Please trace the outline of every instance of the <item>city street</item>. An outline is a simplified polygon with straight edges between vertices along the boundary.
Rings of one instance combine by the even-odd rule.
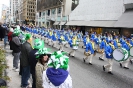
[[[128,70],[121,68],[120,67],[118,62],[114,61],[113,67],[113,71],[114,75],[111,75],[105,72],[103,72],[102,67],[105,63],[106,65],[106,61],[100,61],[98,58],[99,55],[98,54],[93,58],[93,62],[91,63],[94,65],[89,65],[87,60],[86,63],[84,63],[82,58],[84,57],[83,55],[84,49],[80,48],[79,49],[76,53],[75,58],[70,57],[70,63],[69,61],[70,69],[70,75],[72,76],[73,84],[73,88],[133,88],[133,79],[132,72],[133,74],[133,69],[131,63],[129,66],[130,69]],[[12,58],[13,58],[10,52],[10,51],[7,46],[8,55],[7,53],[8,66],[9,64],[8,74],[11,78],[11,81],[9,83],[9,88],[19,88],[20,86],[20,77],[17,72],[12,71]],[[52,47],[45,44],[45,48],[46,47],[51,49],[51,52],[57,50],[56,48],[52,48]],[[70,48],[66,48],[64,49],[66,52],[70,51]],[[59,47],[58,45],[57,47]]]

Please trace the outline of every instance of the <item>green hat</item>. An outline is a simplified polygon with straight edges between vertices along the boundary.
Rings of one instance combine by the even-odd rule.
[[[17,36],[20,34],[20,30],[16,28],[13,33],[14,34]]]
[[[34,42],[34,49],[37,49],[44,48],[44,42],[39,39],[35,39]]]
[[[37,55],[36,57],[38,60],[40,56],[46,54],[51,54],[49,51],[51,50],[47,48],[41,48],[34,54]]]
[[[65,52],[57,51],[58,52],[54,52],[51,56],[49,61],[48,62],[48,66],[51,67],[55,68],[56,69],[61,68],[65,70],[67,70],[68,69],[69,57],[65,55],[66,53]]]
[[[25,40],[27,40],[31,38],[31,34],[27,33],[29,34],[26,34]]]

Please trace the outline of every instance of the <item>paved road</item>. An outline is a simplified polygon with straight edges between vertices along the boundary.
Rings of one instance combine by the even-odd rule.
[[[93,59],[93,63],[92,61],[93,65],[92,66],[88,64],[90,62],[86,61],[86,63],[83,63],[83,59],[82,58],[84,57],[83,53],[84,51],[85,50],[80,47],[76,53],[75,58],[70,57],[70,63],[69,61],[70,69],[70,73],[72,77],[73,81],[73,88],[133,88],[133,65],[129,65],[129,68],[131,69],[127,70],[122,68],[121,69],[118,62],[114,61],[113,67],[113,71],[114,75],[111,75],[105,72],[103,72],[102,67],[103,65],[107,63],[106,58],[105,61],[102,61],[98,60],[99,54],[97,54]],[[57,50],[56,48],[52,48],[52,47],[47,45],[46,43],[45,46],[52,49],[52,51]],[[63,49],[67,52],[70,51],[70,48],[65,48]],[[58,49],[58,44],[57,47]]]
[[[88,64],[88,61],[85,62],[87,63],[83,63],[83,59],[81,59],[85,56],[83,55],[84,49],[80,48],[79,49],[76,53],[75,58],[70,57],[70,63],[69,61],[70,69],[70,73],[72,77],[73,81],[73,88],[133,88],[133,65],[129,65],[130,70],[123,69],[119,67],[119,63],[115,61],[114,62],[113,67],[113,71],[114,75],[111,75],[105,72],[103,72],[102,67],[103,65],[107,63],[105,59],[105,61],[99,61],[98,58],[99,55],[97,54],[93,59],[93,64],[92,66]],[[8,88],[20,88],[20,77],[19,77],[17,72],[13,72],[11,69],[12,65],[11,62],[13,60],[9,60],[8,64],[10,65],[9,74],[11,78],[12,76],[12,80],[9,84],[10,87]],[[59,47],[58,44],[56,48],[52,48],[52,47],[45,44],[45,47],[50,48],[51,48],[51,51],[55,51]],[[67,52],[70,51],[70,48],[65,48],[63,49]],[[8,59],[12,59],[10,54],[8,57]],[[14,87],[15,84],[18,87]]]

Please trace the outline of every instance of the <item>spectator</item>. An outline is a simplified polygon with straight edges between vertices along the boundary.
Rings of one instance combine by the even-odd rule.
[[[32,84],[32,88],[36,88],[36,82],[35,71],[35,67],[38,60],[36,60],[36,55],[35,54],[40,48],[44,48],[44,41],[42,41],[39,39],[35,39],[34,42],[34,49],[32,50],[31,51],[29,55],[30,55],[29,59],[30,65],[30,72],[32,75],[32,80],[33,80]]]
[[[8,33],[9,31],[7,27],[8,26],[4,26],[4,31],[3,29],[4,37],[4,47],[5,49],[8,41]]]
[[[4,28],[2,27],[2,23],[0,23],[0,40],[1,42],[4,37]]]
[[[10,50],[13,50],[11,44],[13,31],[14,31],[13,28],[10,28],[10,32],[8,34],[8,39],[10,47]]]
[[[48,62],[49,69],[48,67],[43,73],[43,88],[72,88],[72,79],[70,75],[69,74],[69,70],[68,72],[69,67],[68,64],[69,60],[67,56],[63,55],[64,54],[60,52],[62,51],[57,51],[59,52],[53,52],[55,53],[51,54],[50,60]]]
[[[13,50],[13,57],[14,55],[13,64],[13,70],[18,71],[19,71],[18,66],[18,65],[20,54],[21,48],[20,50],[21,44],[21,43],[18,37],[18,36],[20,33],[21,32],[17,29],[15,29],[13,35],[12,41],[11,42],[11,46]]]
[[[50,55],[49,53],[48,55],[48,49],[46,48],[43,48],[39,49],[39,51],[35,54],[40,54],[37,56],[38,60],[38,61],[36,65],[36,88],[43,88],[43,85],[42,87],[43,84],[43,78],[42,80],[43,72],[44,71],[47,69],[47,63],[49,59]],[[47,87],[46,86],[46,88],[47,88]]]
[[[28,81],[30,77],[30,69],[29,58],[29,54],[32,49],[31,42],[32,44],[32,36],[30,34],[26,34],[26,39],[25,37],[26,41],[26,42],[22,44],[21,53],[20,60],[20,64],[22,67],[22,71],[21,84],[22,88],[30,88],[28,82]]]

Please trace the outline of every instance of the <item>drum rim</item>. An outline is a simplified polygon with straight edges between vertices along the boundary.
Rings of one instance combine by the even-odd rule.
[[[113,58],[114,60],[119,62],[122,61],[123,61],[123,60],[125,56],[122,58],[122,60],[116,60],[113,55]],[[113,50],[114,53],[115,50],[117,49]],[[120,49],[122,48],[117,48]]]
[[[131,55],[131,50],[133,47],[131,47],[130,50],[130,56],[133,57],[133,55]]]

